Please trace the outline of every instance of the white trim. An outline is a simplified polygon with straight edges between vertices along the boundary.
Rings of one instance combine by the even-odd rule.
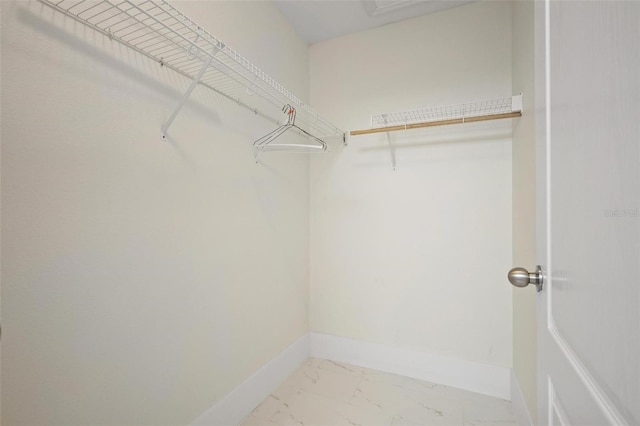
[[[576,373],[583,383],[585,388],[589,393],[602,413],[611,425],[625,425],[629,424],[622,414],[618,410],[595,379],[590,373],[586,366],[582,363],[578,355],[560,333],[551,317],[552,324],[548,331],[564,356],[568,362],[574,369]],[[551,293],[551,288],[548,292]]]
[[[534,424],[525,398],[514,371],[512,369],[511,376],[511,396],[512,406],[517,425],[520,426],[533,426]]]
[[[279,355],[267,363],[241,384],[217,402],[203,414],[194,421],[191,425],[237,425],[290,375],[309,357],[309,334],[305,334],[287,348]]]
[[[511,399],[511,369],[506,367],[485,364],[414,351],[373,343],[318,333],[310,332],[310,356],[346,363],[454,387],[509,400]]]
[[[217,402],[203,414],[191,423],[195,426],[206,425],[237,425],[290,375],[309,357],[321,358],[355,365],[467,390],[509,400],[512,396],[511,389],[511,369],[504,367],[485,364],[457,359],[341,337],[312,332],[301,337],[276,357],[263,366],[245,381]]]
[[[548,386],[548,394],[549,398],[548,403],[548,411],[547,424],[552,425],[557,423],[561,426],[569,426],[572,424],[563,406],[559,400],[558,400],[552,380],[550,376],[547,376]],[[554,421],[557,417],[558,422]]]

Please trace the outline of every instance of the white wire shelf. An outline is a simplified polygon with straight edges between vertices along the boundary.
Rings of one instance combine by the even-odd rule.
[[[411,129],[417,128],[473,122],[518,117],[522,115],[522,94],[511,97],[487,100],[463,104],[425,108],[407,111],[380,114],[372,115],[371,120],[371,129],[355,130],[350,132],[351,136]]]
[[[307,105],[268,75],[237,52],[215,37],[164,0],[133,1],[129,0],[39,0],[45,4],[146,56],[166,67],[210,89],[259,115],[279,124],[283,105],[292,104],[298,112],[298,123],[310,132],[322,138],[338,135],[344,139],[344,132],[320,116]],[[183,103],[191,92],[187,91]]]

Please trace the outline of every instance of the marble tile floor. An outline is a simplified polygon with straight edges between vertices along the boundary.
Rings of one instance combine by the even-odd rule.
[[[310,358],[275,391],[264,400],[240,425],[246,426],[263,425],[329,426],[348,425],[356,426],[389,425],[439,425],[512,426],[516,425],[510,401],[401,376],[332,361]]]

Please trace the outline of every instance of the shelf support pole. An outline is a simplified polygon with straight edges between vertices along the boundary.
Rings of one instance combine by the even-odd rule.
[[[178,104],[169,118],[161,128],[161,136],[162,140],[166,140],[168,137],[168,130],[186,102],[206,71],[210,65],[214,57],[217,52],[218,48],[214,48],[214,49],[209,56],[209,58],[204,62],[202,67],[198,73],[194,78],[189,87],[185,93],[180,100]]]
[[[395,148],[391,137],[390,132],[386,132],[386,136],[389,147],[392,168],[395,172],[396,168]],[[389,124],[388,123],[385,117],[385,125]]]
[[[391,160],[391,164],[394,171],[396,170],[395,148],[391,138],[390,132],[386,132],[386,135],[389,147]]]

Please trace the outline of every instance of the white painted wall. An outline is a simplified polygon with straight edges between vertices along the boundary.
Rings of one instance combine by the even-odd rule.
[[[512,290],[505,277],[512,261],[511,124],[508,120],[394,133],[391,137],[397,145],[397,170],[392,170],[385,134],[352,137],[349,146],[330,155],[311,159],[311,218],[310,325],[312,331],[500,366],[512,366]],[[370,114],[511,96],[511,6],[509,2],[481,2],[317,44],[311,47],[311,101],[314,108],[347,130],[367,128]]]
[[[35,1],[2,2],[2,341],[2,423],[7,425],[34,424],[188,424],[308,330],[308,255],[309,243],[308,160],[298,155],[263,155],[264,165],[256,165],[250,147],[253,140],[274,126],[203,89],[198,89],[171,129],[176,145],[160,141],[160,128],[189,82]],[[179,2],[178,7],[304,99],[308,94],[308,49],[272,4],[265,2]]]
[[[534,17],[535,2],[525,0],[515,0],[512,7],[513,41],[513,93],[523,92],[523,116],[513,123],[513,265],[533,269],[536,264],[536,216],[535,115]],[[536,374],[537,368],[536,349],[536,287],[530,286],[524,289],[513,288],[513,313],[514,373],[520,385],[528,407],[529,412],[535,422],[537,398]]]

